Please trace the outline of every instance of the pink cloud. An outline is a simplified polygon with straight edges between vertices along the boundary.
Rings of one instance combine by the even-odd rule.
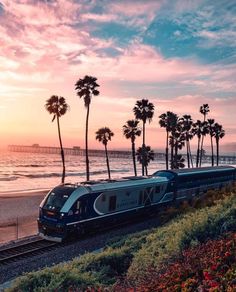
[[[107,57],[102,57],[92,52],[88,52],[83,56],[78,57],[82,62],[78,65],[72,66],[78,68],[78,70],[83,72],[86,71],[95,72],[95,74],[101,78],[109,80],[119,80],[137,82],[149,82],[151,83],[156,82],[179,81],[187,79],[190,76],[198,78],[212,74],[209,68],[205,66],[204,67],[192,61],[176,59],[165,59],[151,47],[134,43],[123,51],[121,55],[115,58]],[[103,69],[101,72],[101,66]]]
[[[164,1],[154,1],[150,0],[142,1],[139,0],[134,2],[135,1],[130,1],[122,0],[124,1],[119,1],[119,3],[112,2],[108,8],[109,11],[114,11],[112,12],[117,13],[125,15],[131,17],[143,15],[147,15],[149,19],[149,17],[159,10]]]
[[[4,7],[7,14],[8,12],[8,17],[13,17],[17,20],[21,21],[23,20],[25,25],[55,25],[63,23],[68,23],[66,24],[72,23],[76,20],[77,16],[77,10],[81,8],[82,5],[68,0],[61,0],[51,4],[38,1],[37,2],[23,1],[15,1],[10,0],[5,2]]]
[[[68,80],[74,72],[80,72],[81,75],[92,73],[102,79],[113,81],[121,80],[136,82],[166,82],[171,81],[186,82],[190,75],[192,80],[197,84],[199,77],[211,75],[211,69],[196,62],[188,60],[172,59],[164,59],[154,48],[135,42],[125,49],[115,47],[121,54],[117,57],[110,57],[97,52],[98,49],[114,47],[113,40],[106,41],[90,36],[89,29],[78,30],[72,26],[68,25],[80,11],[81,6],[70,1],[62,0],[59,4],[53,5],[47,5],[41,4],[35,5],[25,4],[26,2],[15,3],[8,0],[6,6],[7,14],[5,20],[5,26],[7,27],[13,22],[18,23],[20,28],[20,38],[18,34],[9,38],[6,37],[6,30],[0,30],[0,37],[2,44],[0,51],[5,60],[10,57],[11,64],[16,67],[14,73],[24,75],[36,76],[41,73],[46,73],[54,78],[63,67],[64,80]],[[137,2],[134,8],[133,2],[125,2],[118,4],[110,4],[116,13],[124,11],[124,14],[130,15],[151,12],[159,9],[160,5],[151,1],[144,2]],[[127,3],[126,9],[121,8]]]
[[[88,21],[93,19],[97,22],[116,21],[122,23],[144,26],[151,21],[154,14],[160,7],[163,1],[137,1],[134,6],[133,1],[119,1],[119,4],[111,1],[103,15],[91,14],[88,9],[75,1],[62,0],[49,5],[43,3],[35,5],[33,1],[5,1],[5,12],[0,30],[0,81],[2,85],[0,89],[1,97],[15,97],[22,106],[21,99],[28,98],[25,104],[32,98],[31,108],[37,103],[34,114],[38,113],[38,108],[42,108],[46,98],[53,94],[59,94],[69,98],[71,108],[75,109],[65,121],[65,129],[74,135],[78,129],[79,136],[83,136],[82,126],[84,122],[83,102],[75,98],[74,82],[86,74],[97,76],[102,94],[92,102],[93,119],[91,121],[91,139],[98,126],[105,126],[108,120],[112,130],[116,131],[115,145],[129,145],[122,136],[121,128],[125,121],[133,117],[132,109],[136,100],[147,95],[146,88],[151,94],[147,97],[156,105],[156,112],[152,123],[147,131],[150,140],[150,145],[157,147],[160,143],[164,145],[165,130],[158,128],[158,116],[169,109],[180,115],[188,113],[192,115],[194,119],[200,119],[199,106],[204,103],[209,103],[211,110],[210,115],[225,127],[227,134],[224,141],[236,140],[236,135],[234,131],[236,100],[235,96],[219,99],[216,93],[236,90],[235,78],[236,68],[232,65],[225,66],[200,64],[194,59],[165,58],[151,46],[140,44],[138,40],[132,42],[125,48],[117,47],[113,39],[106,40],[91,36]],[[193,87],[198,94],[194,93],[189,90],[188,94],[175,92],[171,84],[177,84],[182,89]],[[112,48],[120,53],[116,56],[109,56],[101,50],[107,48]],[[166,86],[166,99],[158,91],[158,86]],[[46,119],[45,128],[47,127],[48,117],[46,113],[41,120]],[[78,118],[77,109],[81,109],[83,116]],[[207,92],[213,94],[211,98],[205,96]],[[72,24],[81,24],[80,30]],[[168,99],[168,93],[176,97]],[[71,130],[71,124],[79,125]],[[181,10],[181,0],[178,5]],[[137,91],[139,96],[135,96]]]
[[[85,21],[92,20],[99,22],[106,22],[115,21],[117,20],[117,16],[113,14],[99,14],[91,13],[87,13],[82,15],[82,19]]]

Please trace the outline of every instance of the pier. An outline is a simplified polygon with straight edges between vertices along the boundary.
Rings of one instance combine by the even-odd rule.
[[[38,144],[34,144],[30,146],[22,145],[8,145],[8,150],[12,152],[19,152],[32,153],[53,154],[60,154],[62,150],[58,147],[40,146]],[[85,156],[85,149],[81,149],[80,147],[76,146],[75,146],[71,148],[63,148],[65,156],[66,155],[70,155]],[[131,158],[131,151],[130,151],[109,150],[108,153],[109,153],[109,157],[114,158]],[[88,151],[89,155],[89,156],[98,157],[104,156],[105,154],[104,150],[91,149]]]
[[[8,150],[12,152],[18,152],[35,153],[54,154],[59,154],[61,153],[61,149],[58,147],[40,146],[38,144],[34,144],[30,146],[22,145],[8,145]],[[64,149],[64,153],[70,155],[78,155],[83,156],[84,154],[84,150],[80,149],[80,147],[74,147],[72,148],[62,148]]]
[[[62,150],[58,147],[41,146],[37,144],[34,144],[30,146],[20,145],[8,145],[8,150],[14,152],[39,153],[48,154],[60,154]],[[127,158],[131,159],[132,155],[131,151],[113,150],[108,150],[108,154],[110,158]],[[85,156],[85,149],[81,149],[80,147],[76,146],[70,148],[63,148],[65,155],[70,155]],[[219,164],[236,164],[236,154],[234,155],[220,155],[219,160]],[[104,150],[91,149],[88,151],[90,157],[103,157],[105,154]],[[165,153],[159,152],[154,152],[154,159],[157,161],[165,161]],[[211,164],[211,155],[204,155],[202,161],[203,163],[207,163]],[[182,154],[185,159],[185,164],[186,166],[187,159],[186,154]],[[196,161],[196,155],[192,155],[193,161]],[[215,160],[216,162],[216,157]]]

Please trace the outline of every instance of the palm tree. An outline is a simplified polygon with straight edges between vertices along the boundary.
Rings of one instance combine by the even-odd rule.
[[[177,169],[184,168],[185,166],[184,161],[185,163],[185,160],[181,154],[177,154],[176,158],[173,162],[173,165],[170,167],[173,169]]]
[[[61,151],[61,155],[63,167],[61,182],[64,183],[65,179],[65,163],[64,152],[62,144],[61,134],[60,127],[59,118],[64,115],[67,111],[69,107],[64,97],[59,97],[55,95],[52,95],[46,102],[45,107],[49,114],[53,114],[53,116],[52,123],[56,117],[57,123],[57,124],[59,140]]]
[[[200,165],[200,156],[202,152],[203,154],[203,149],[204,148],[200,149],[200,146],[202,135],[206,135],[206,133],[208,133],[207,123],[206,122],[202,122],[199,120],[197,120],[193,125],[192,133],[197,136],[198,140],[197,152],[196,159],[196,167],[199,167]]]
[[[172,130],[171,132],[170,141],[171,149],[172,149],[171,169],[172,169],[177,167],[178,163],[177,161],[179,156],[178,154],[178,150],[181,150],[184,145],[185,147],[185,136],[183,133],[183,126],[180,119],[178,118],[176,125]]]
[[[159,116],[160,120],[159,121],[160,127],[164,127],[166,130],[166,148],[165,152],[166,160],[166,168],[168,171],[169,159],[169,134],[171,131],[173,127],[176,123],[177,119],[177,115],[172,112],[168,111],[167,112],[162,114]]]
[[[79,79],[76,83],[75,86],[75,90],[77,90],[77,94],[79,97],[84,99],[84,104],[87,109],[86,122],[85,140],[86,160],[86,178],[88,182],[89,180],[89,175],[90,177],[89,168],[88,148],[88,122],[89,118],[90,106],[92,96],[98,96],[99,92],[96,88],[100,86],[96,83],[97,79],[97,78],[90,76],[86,75],[83,79]]]
[[[142,148],[144,152],[145,150],[145,126],[147,119],[149,122],[149,123],[151,122],[154,114],[154,107],[153,103],[149,102],[148,99],[143,99],[137,101],[133,110],[135,117],[138,120],[142,120],[143,124],[143,141]],[[142,175],[144,175],[144,164],[142,164]],[[143,155],[144,157],[144,154]]]
[[[139,121],[137,120],[128,120],[124,126],[123,124],[123,132],[124,136],[128,139],[131,139],[132,149],[133,164],[134,168],[134,173],[136,177],[137,175],[136,163],[135,154],[135,141],[136,137],[141,135],[141,131],[139,127],[138,128]]]
[[[192,127],[193,125],[193,121],[190,115],[183,115],[182,119],[181,117],[180,120],[181,125],[182,123],[182,132],[185,138],[186,144],[187,156],[188,168],[190,168],[190,159],[192,163],[191,151],[190,144],[190,140],[191,140],[193,136],[191,132]]]
[[[214,166],[214,155],[213,140],[215,129],[215,120],[213,119],[209,119],[207,121],[208,123],[208,127],[210,136],[211,144],[211,154],[212,166]]]
[[[214,130],[214,135],[216,143],[216,155],[217,153],[216,159],[216,163],[218,167],[219,164],[219,140],[223,138],[225,136],[225,132],[222,125],[221,125],[217,123],[215,123]]]
[[[150,149],[152,148],[149,146],[144,146],[144,150],[143,152],[143,147],[139,147],[136,153],[137,157],[137,159],[139,162],[139,163],[143,165],[145,169],[145,174],[148,175],[147,167],[151,160],[154,160],[154,151]]]
[[[204,123],[203,121],[202,136],[201,134],[202,138],[202,142],[203,141],[205,136],[208,134],[209,134],[209,130],[207,121],[205,121]],[[203,146],[202,144],[201,148],[202,146],[200,154],[199,166],[201,167],[202,159],[205,152],[204,151]]]
[[[110,138],[115,135],[114,134],[108,127],[102,127],[104,128],[100,128],[96,133],[96,140],[97,140],[102,143],[105,147],[106,163],[107,163],[108,177],[110,180],[110,171],[108,155],[107,148],[108,141],[112,139]]]
[[[203,119],[203,123],[205,123],[207,114],[209,113],[210,109],[209,110],[209,105],[207,104],[202,104],[204,105],[200,106],[200,110],[199,110],[202,115],[203,113],[204,118]],[[201,167],[202,160],[203,146],[204,138],[207,133],[207,132],[206,128],[201,138],[202,139],[201,142],[201,148],[200,152],[199,165]]]

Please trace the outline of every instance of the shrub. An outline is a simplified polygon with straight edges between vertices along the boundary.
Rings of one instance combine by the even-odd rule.
[[[146,279],[150,269],[158,270],[178,256],[181,256],[183,250],[190,246],[194,247],[209,238],[213,238],[226,231],[235,229],[236,211],[236,199],[234,194],[223,199],[214,206],[194,211],[188,204],[184,203],[179,207],[186,211],[191,211],[184,215],[178,215],[178,217],[167,224],[161,227],[121,237],[116,241],[112,240],[108,242],[106,248],[101,253],[92,253],[86,254],[68,263],[59,265],[36,272],[27,274],[15,281],[14,286],[7,291],[33,291],[37,292],[56,291],[97,291],[87,287],[99,287],[101,292],[104,286],[109,286],[108,291],[118,278],[124,277],[128,269],[128,280],[133,284],[137,285]],[[163,212],[164,221],[180,213],[176,208],[172,208]],[[194,280],[189,279],[189,285],[194,285]],[[227,277],[231,277],[235,273],[231,271]]]
[[[157,269],[163,262],[167,261],[172,257],[181,253],[186,248],[197,244],[203,242],[208,239],[217,237],[223,230],[226,225],[228,230],[233,229],[236,221],[236,198],[233,193],[231,196],[220,202],[215,206],[198,210],[193,213],[189,213],[179,217],[165,226],[158,228],[151,234],[147,236],[146,242],[142,247],[142,248],[135,253],[132,263],[128,271],[128,277],[131,282],[136,283],[146,277],[146,273],[151,266]]]
[[[13,285],[8,291],[17,292],[21,291],[48,292],[60,291],[63,292],[67,290],[71,286],[77,287],[81,287],[81,289],[85,289],[89,285],[97,286],[98,284],[97,280],[89,273],[85,273],[81,274],[75,269],[71,269],[69,265],[61,266],[63,265],[59,265],[54,268],[47,268],[41,271],[29,273],[19,278],[15,281]]]
[[[154,266],[150,266],[145,276],[135,288],[135,292],[152,291],[172,291],[170,292],[179,291],[188,292],[201,291],[213,291],[217,292],[224,291],[236,291],[236,233],[229,233],[219,239],[215,240],[210,240],[205,243],[183,251],[181,255],[170,263],[162,264],[157,270]],[[121,282],[114,285],[114,291],[128,291],[129,287],[131,292],[132,285],[126,282],[123,285]]]

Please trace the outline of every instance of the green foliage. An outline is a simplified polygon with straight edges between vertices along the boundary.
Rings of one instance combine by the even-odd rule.
[[[188,213],[179,217],[166,225],[157,229],[151,234],[147,236],[146,242],[138,252],[134,256],[134,258],[128,272],[128,276],[130,280],[135,282],[138,279],[145,277],[145,273],[151,265],[157,268],[164,262],[168,260],[173,256],[180,254],[187,247],[196,245],[199,242],[203,242],[210,238],[214,238],[226,230],[224,229],[230,230],[235,227],[236,217],[236,198],[233,193],[231,196],[221,201],[216,206],[208,207],[196,211],[193,213]]]
[[[149,230],[145,230],[141,232],[139,232],[126,236],[121,236],[110,239],[107,243],[107,246],[112,248],[114,249],[116,248],[127,247],[133,252],[134,252],[140,249],[143,243],[144,244],[146,242],[146,238],[148,234],[152,233],[153,230],[151,229]]]
[[[143,280],[138,282],[135,286],[135,292],[170,291],[183,292],[206,291],[235,291],[236,287],[236,283],[235,279],[236,273],[236,233],[230,232],[232,233],[227,233],[215,240],[208,240],[206,243],[200,244],[193,248],[189,248],[183,251],[180,256],[174,258],[173,261],[165,263],[158,269],[154,267],[150,266]],[[134,291],[134,286],[126,281],[119,281],[114,286],[114,291]],[[128,290],[128,286],[133,289]]]
[[[81,272],[84,273],[90,273],[95,278],[100,279],[98,280],[105,284],[110,284],[114,283],[117,276],[122,275],[126,272],[131,262],[133,256],[129,248],[125,247],[120,248],[115,248],[117,249],[108,248],[104,251],[100,253],[94,254],[88,254],[78,259],[73,261],[72,265]]]
[[[81,287],[82,290],[91,284],[94,286],[98,285],[97,279],[93,277],[90,273],[79,273],[77,269],[75,269],[66,263],[65,265],[58,265],[52,268],[47,268],[37,272],[32,272],[24,275],[16,280],[13,286],[6,291],[16,292],[23,291],[45,292],[56,291],[60,292],[67,291],[68,287],[72,286],[77,287]]]
[[[208,205],[214,203],[214,199],[220,199],[217,204],[211,207],[199,208],[206,204],[199,200],[198,203],[199,210],[196,210],[187,203],[183,203],[177,208],[170,208],[164,211],[160,217],[164,218],[162,222],[166,222],[168,218],[176,217],[161,227],[147,230],[126,236],[111,239],[107,244],[103,251],[98,253],[89,253],[79,257],[70,262],[62,264],[36,272],[29,273],[16,280],[13,287],[7,290],[10,292],[21,291],[34,291],[38,292],[55,291],[66,291],[70,289],[81,291],[86,290],[86,287],[102,287],[109,286],[109,289],[116,282],[118,278],[128,276],[130,283],[137,283],[144,279],[150,267],[157,269],[164,263],[167,263],[177,256],[181,255],[184,249],[188,247],[194,247],[210,238],[214,238],[226,231],[234,230],[236,225],[236,198],[235,194],[228,195],[224,194],[220,195],[213,191],[209,196]],[[184,214],[180,214],[180,210],[188,212]]]

